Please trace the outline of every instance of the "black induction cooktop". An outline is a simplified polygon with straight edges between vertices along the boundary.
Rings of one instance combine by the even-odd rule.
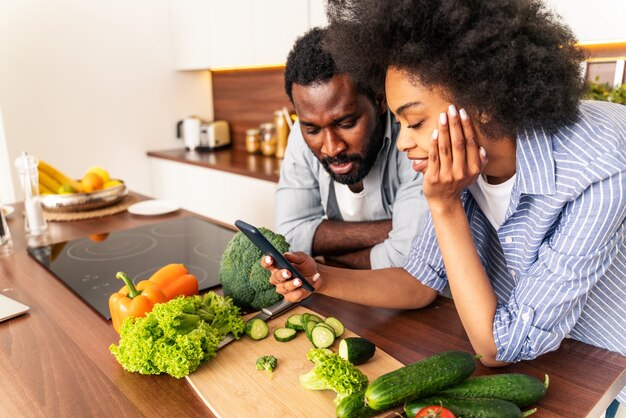
[[[200,290],[205,290],[219,285],[219,267],[221,256],[234,232],[230,230],[194,217],[186,217],[160,223],[72,240],[38,248],[29,248],[29,254],[50,271],[95,310],[107,319],[110,319],[108,301],[110,294],[119,290],[124,284],[114,276],[118,271],[122,271],[132,278],[134,283],[147,279],[162,266],[172,263],[183,263],[198,280]]]

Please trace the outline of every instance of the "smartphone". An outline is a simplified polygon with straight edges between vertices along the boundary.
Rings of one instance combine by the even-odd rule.
[[[240,220],[236,220],[235,225],[242,233],[251,240],[264,255],[268,255],[272,257],[276,266],[281,269],[286,269],[290,271],[292,278],[298,278],[301,280],[303,288],[310,292],[315,292],[314,288],[298,271],[262,234],[256,227]]]

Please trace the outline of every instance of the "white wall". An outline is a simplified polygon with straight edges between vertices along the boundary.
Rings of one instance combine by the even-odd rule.
[[[563,19],[572,29],[580,42],[586,43],[593,42],[597,43],[622,42],[626,42],[626,2],[623,0],[544,0],[544,3],[559,14]]]
[[[175,139],[175,121],[192,114],[211,120],[213,116],[210,73],[206,71],[175,72],[173,68],[167,0],[57,0],[0,0],[0,104],[3,114],[8,156],[11,163],[24,150],[51,163],[72,176],[80,177],[89,166],[103,166],[114,177],[124,179],[132,190],[150,194],[149,166],[145,151],[181,147]],[[15,170],[11,167],[17,200],[23,198]],[[0,190],[8,190],[7,179],[2,175]]]

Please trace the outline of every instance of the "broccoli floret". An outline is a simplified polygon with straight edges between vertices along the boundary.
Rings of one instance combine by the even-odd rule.
[[[118,345],[112,344],[109,348],[119,362],[126,370],[143,374],[154,374],[167,373],[177,378],[181,378],[196,370],[199,365],[216,356],[218,345],[229,331],[238,339],[245,331],[245,323],[241,317],[239,308],[235,306],[230,298],[224,298],[211,291],[203,296],[180,297],[163,304],[156,304],[151,312],[146,317],[126,319],[120,330],[120,340]]]
[[[306,374],[301,375],[299,379],[300,383],[305,389],[312,390],[325,390],[327,389],[335,391],[337,395],[334,401],[337,406],[345,397],[355,393],[364,392],[368,384],[368,377],[350,362],[342,358],[337,354],[327,349],[314,349],[308,351],[307,358],[315,364],[314,368]]]
[[[273,372],[277,365],[277,359],[272,355],[263,356],[259,357],[256,361],[256,370],[266,370],[269,374],[271,379]]]
[[[280,300],[283,296],[276,292],[274,286],[269,283],[270,272],[260,266],[260,260],[263,254],[243,233],[237,232],[229,242],[221,258],[219,277],[225,295],[231,297],[237,306],[248,309],[259,310]],[[258,230],[282,253],[289,251],[289,245],[283,236],[261,226]]]

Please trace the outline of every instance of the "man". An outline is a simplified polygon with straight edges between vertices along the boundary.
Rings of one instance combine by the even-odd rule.
[[[359,85],[337,69],[331,56],[322,50],[321,43],[325,29],[315,28],[298,39],[288,57],[285,72],[285,89],[298,115],[298,121],[291,131],[276,194],[276,229],[286,237],[293,251],[302,251],[351,268],[372,269],[401,266],[407,256],[412,241],[423,223],[427,210],[426,201],[422,198],[421,175],[412,170],[410,161],[395,147],[399,128],[392,120],[387,108],[383,93],[377,94]]]

